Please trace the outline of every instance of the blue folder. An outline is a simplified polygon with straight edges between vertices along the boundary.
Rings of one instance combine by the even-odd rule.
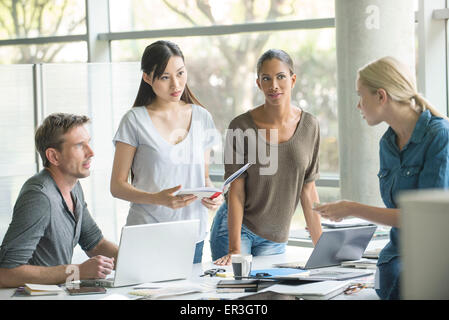
[[[294,268],[272,268],[270,269],[266,269],[252,270],[250,274],[251,277],[269,278],[273,278],[285,276],[293,274],[297,274],[305,272],[307,272],[307,270],[303,270]]]

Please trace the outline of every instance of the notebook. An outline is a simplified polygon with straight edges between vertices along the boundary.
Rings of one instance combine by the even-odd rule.
[[[105,279],[82,280],[80,285],[87,286],[120,287],[150,282],[183,279],[191,275],[193,265],[194,253],[199,230],[200,220],[184,220],[179,221],[129,226],[123,227],[120,242],[115,274]]]
[[[37,296],[48,295],[56,295],[63,292],[65,291],[60,287],[56,285],[52,285],[32,284],[26,283],[24,286],[24,291],[29,295]]]
[[[297,261],[288,263],[276,264],[273,266],[288,268],[309,269],[326,267],[340,265],[343,261],[360,259],[375,231],[377,227],[375,226],[364,226],[359,227],[323,230],[322,234],[310,256],[307,261]]]

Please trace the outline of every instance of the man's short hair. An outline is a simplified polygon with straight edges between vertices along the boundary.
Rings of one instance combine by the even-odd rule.
[[[78,115],[63,113],[53,113],[44,119],[43,123],[37,128],[35,135],[35,146],[41,157],[44,167],[49,167],[50,163],[46,156],[46,150],[49,148],[54,148],[61,152],[62,143],[64,142],[63,135],[73,128],[84,124],[90,121],[89,117],[82,115]]]

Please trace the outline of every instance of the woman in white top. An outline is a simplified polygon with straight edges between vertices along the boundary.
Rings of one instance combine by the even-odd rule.
[[[123,117],[113,141],[116,147],[111,179],[111,192],[113,196],[131,202],[129,213],[127,219],[127,225],[131,225],[193,219],[200,219],[200,230],[197,240],[194,263],[201,262],[203,245],[207,232],[208,209],[215,210],[223,203],[223,196],[211,200],[206,198],[200,199],[192,195],[175,196],[177,190],[198,187],[213,186],[208,174],[208,165],[211,147],[214,143],[214,123],[210,114],[198,101],[187,86],[187,73],[182,52],[176,44],[168,41],[158,41],[146,47],[141,60],[141,66],[143,73],[142,79],[134,105]],[[131,181],[127,180],[131,171]]]

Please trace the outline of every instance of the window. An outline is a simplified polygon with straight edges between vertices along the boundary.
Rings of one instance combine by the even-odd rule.
[[[200,1],[188,0],[154,0],[150,1],[140,0],[109,0],[110,11],[111,31],[115,32],[162,29],[179,28],[198,26],[225,25],[259,22],[327,18],[334,16],[334,2],[327,0],[289,0],[285,1],[273,0],[257,0],[253,1],[241,0],[229,0],[225,1],[219,0]]]
[[[318,117],[322,129],[320,167],[322,172],[338,173],[338,153],[337,138],[338,132],[336,94],[335,29],[321,29],[316,30],[281,31],[270,33],[254,33],[223,36],[170,38],[179,45],[184,54],[189,74],[189,87],[212,114],[217,128],[222,134],[235,116],[263,103],[263,96],[255,84],[257,58],[268,48],[281,48],[288,52],[294,61],[297,81],[293,94],[293,103]],[[112,57],[114,61],[139,61],[145,47],[155,39],[112,41]]]
[[[38,63],[55,62],[87,62],[87,47],[85,42],[75,42],[83,39],[67,39],[71,36],[86,34],[85,0],[49,0],[47,1],[0,1],[0,41],[3,45],[0,51],[0,64]]]
[[[75,42],[65,43],[59,43],[36,45],[16,45],[3,47],[0,51],[0,64],[44,63],[79,62],[87,62],[87,47],[86,42]]]
[[[43,118],[54,112],[63,112],[88,115],[92,122],[87,126],[91,137],[91,146],[95,153],[92,164],[90,176],[80,180],[89,210],[106,238],[118,242],[121,228],[125,225],[130,203],[112,197],[109,188],[109,184],[114,154],[112,139],[123,115],[130,107],[140,82],[138,75],[139,63],[101,63],[81,64],[75,63],[73,64],[43,64],[42,72]]]
[[[86,34],[85,13],[85,0],[58,0],[36,1],[15,1],[0,1],[0,39],[34,38],[39,37],[62,36],[72,34]]]
[[[13,207],[23,183],[32,175],[36,172],[36,167],[34,147],[34,114],[33,91],[33,65],[22,65],[20,66],[0,66],[0,97],[2,97],[2,102],[0,105],[0,112],[2,115],[0,118],[0,143],[2,146],[2,154],[0,157],[0,241],[2,240],[11,220]]]

